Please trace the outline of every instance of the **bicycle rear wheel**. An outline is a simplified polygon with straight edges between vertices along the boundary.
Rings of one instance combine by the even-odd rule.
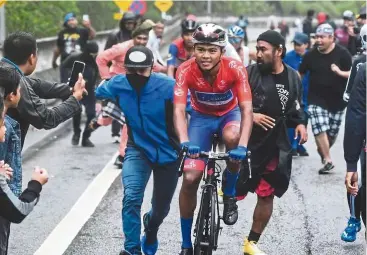
[[[216,238],[216,233],[217,227],[216,223],[217,219],[215,216],[216,214],[217,204],[212,202],[216,202],[216,197],[213,201],[213,197],[216,196],[214,191],[214,187],[210,186],[206,186],[203,190],[199,212],[196,223],[195,232],[196,236],[194,246],[194,255],[212,255],[212,251],[213,251]]]

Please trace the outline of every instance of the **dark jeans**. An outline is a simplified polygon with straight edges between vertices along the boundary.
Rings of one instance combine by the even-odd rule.
[[[363,148],[360,156],[361,168],[361,174],[362,175],[357,178],[361,178],[362,182],[362,186],[361,186],[355,199],[354,208],[355,213],[355,217],[359,220],[362,215],[362,219],[366,227],[366,153]],[[347,197],[349,208],[351,207],[350,200],[350,196],[352,196],[348,193],[347,192]]]
[[[112,122],[111,128],[112,136],[120,136],[120,132],[122,127],[121,125],[118,121],[114,120]]]
[[[60,82],[63,83],[67,83],[70,75],[71,75],[71,69],[69,68],[62,68],[61,65],[59,69],[60,73]]]
[[[89,92],[88,96],[82,99],[81,103],[83,104],[86,110],[87,122],[86,120],[85,128],[83,134],[83,140],[88,139],[90,136],[92,131],[89,127],[90,122],[95,118],[96,114],[95,110],[96,100],[94,93]],[[73,116],[73,124],[74,134],[79,135],[80,137],[81,130],[80,126],[81,120],[81,112],[79,112],[79,113]]]
[[[8,244],[10,232],[10,221],[9,221],[4,218],[0,216],[0,255],[7,255],[8,253]]]
[[[141,245],[140,241],[141,233],[141,208],[143,201],[144,193],[151,174],[153,171],[153,188],[149,221],[148,229],[158,231],[158,229],[169,212],[172,198],[175,191],[178,179],[178,170],[176,162],[162,165],[152,164],[147,160],[143,153],[134,147],[128,145],[122,170],[122,182],[124,190],[122,213],[122,222],[125,238],[124,249],[134,255],[141,255]]]
[[[361,162],[361,170],[362,186],[359,192],[361,195],[361,201],[362,199],[361,206],[362,220],[363,220],[365,227],[366,225],[366,198],[367,200],[366,193],[366,151],[363,151],[360,158]]]

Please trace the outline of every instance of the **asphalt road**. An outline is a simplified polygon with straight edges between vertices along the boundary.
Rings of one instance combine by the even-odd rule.
[[[334,254],[347,255],[365,254],[364,227],[355,242],[350,244],[340,241],[340,235],[347,221],[348,211],[344,185],[345,164],[343,160],[343,150],[342,146],[343,130],[342,128],[339,137],[331,152],[336,166],[332,174],[321,176],[317,172],[321,165],[320,159],[316,152],[316,146],[310,130],[310,138],[307,146],[311,157],[299,158],[294,159],[291,184],[287,193],[280,199],[275,199],[275,203],[273,216],[258,245],[268,254],[277,255],[295,254],[300,255],[330,255]],[[61,137],[57,137],[48,145],[38,150],[23,163],[24,185],[30,178],[32,168],[37,165],[47,168],[50,173],[50,180],[42,192],[40,202],[30,216],[20,225],[12,225],[9,255],[32,255],[41,246],[66,215],[72,213],[74,205],[109,161],[117,150],[118,146],[112,143],[109,127],[98,129],[91,138],[97,147],[93,148],[72,147],[71,142],[71,132]],[[100,185],[107,185],[108,189],[102,200],[72,241],[63,255],[117,255],[123,246],[123,235],[121,229],[122,185],[118,169],[109,169],[116,172],[116,179],[109,184],[101,182]],[[225,255],[234,254],[242,254],[243,239],[249,232],[256,199],[255,195],[249,195],[245,200],[238,203],[240,214],[238,222],[235,226],[225,226],[219,238],[219,247],[215,254]],[[181,242],[178,201],[179,181],[169,215],[165,220],[159,232],[160,246],[157,255],[169,255],[178,254]],[[142,213],[149,211],[152,191],[152,180],[146,189]],[[71,234],[73,226],[69,225],[64,232],[59,233],[60,241]],[[59,254],[57,248],[58,241],[54,241],[55,251],[51,251],[47,254],[54,255]],[[89,192],[90,204],[97,194]],[[252,31],[258,34],[261,30]],[[77,218],[83,217],[74,213]]]

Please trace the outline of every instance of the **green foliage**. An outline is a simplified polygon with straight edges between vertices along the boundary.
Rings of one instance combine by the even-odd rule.
[[[97,31],[101,31],[111,29],[117,26],[119,21],[113,19],[113,14],[119,11],[118,8],[113,1],[75,1],[79,10],[76,13],[80,21],[81,21],[83,14],[88,14],[93,26]]]
[[[6,25],[8,33],[20,30],[32,32],[38,38],[42,37],[55,36],[62,28],[63,18],[66,13],[71,12],[75,12],[80,23],[83,14],[89,14],[93,27],[98,31],[115,28],[119,22],[113,19],[113,13],[118,12],[118,8],[113,1],[68,1],[8,1],[5,6],[6,10]],[[262,16],[266,16],[271,14],[288,16],[293,15],[304,16],[308,9],[314,9],[316,12],[323,11],[327,13],[333,18],[340,18],[344,10],[351,10],[357,14],[364,1],[303,1],[299,0],[291,1],[265,1],[261,0],[257,1],[249,1],[245,0],[235,1],[217,1],[211,0],[213,15],[224,17],[228,15]],[[187,12],[199,15],[206,14],[207,10],[207,1],[188,1],[174,1],[174,6],[167,12],[171,15],[180,14]],[[154,5],[154,1],[147,1],[147,12],[144,17],[156,20],[161,20],[161,13]]]
[[[94,28],[98,31],[115,28],[118,23],[119,22],[113,19],[113,13],[118,12],[118,7],[111,1],[97,1],[93,2],[81,1],[8,1],[5,6],[6,10],[6,21],[7,33],[21,30],[31,32],[38,38],[44,37],[55,36],[62,29],[63,21],[65,14],[69,12],[73,12],[76,14],[79,21],[81,23],[83,14],[88,14]]]
[[[150,19],[154,21],[162,20],[161,19],[161,12],[154,6],[154,2],[153,1],[149,1],[148,3],[147,1],[147,11],[144,16],[145,18]],[[170,12],[172,9],[171,7],[171,9]]]
[[[6,25],[8,33],[21,30],[33,33],[35,36],[40,37],[55,36],[60,29],[64,14],[71,11],[77,11],[77,7],[75,1],[65,2],[45,2],[41,1],[37,2],[31,1],[10,1],[5,4],[6,18]]]

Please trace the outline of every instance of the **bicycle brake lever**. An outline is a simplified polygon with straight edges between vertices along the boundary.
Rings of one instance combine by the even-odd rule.
[[[181,151],[179,157],[180,162],[179,165],[179,177],[181,177],[183,173],[184,163],[185,159],[187,155],[187,147],[184,147]]]
[[[251,151],[248,151],[247,155],[249,170],[249,178],[251,179],[252,178],[252,174],[251,161]]]

